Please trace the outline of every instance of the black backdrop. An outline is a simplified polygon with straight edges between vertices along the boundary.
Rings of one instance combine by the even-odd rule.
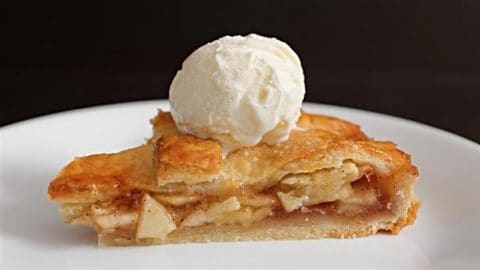
[[[335,104],[377,111],[409,118],[455,132],[480,143],[480,1],[423,1],[419,0],[373,1],[231,1],[163,1],[120,3],[91,3],[67,1],[51,4],[41,1],[29,3],[15,1],[0,4],[0,91],[0,125],[47,113],[99,104],[136,100],[166,98],[170,81],[184,58],[193,50],[204,43],[226,34],[245,34],[254,32],[269,36],[275,36],[289,43],[301,57],[306,77],[307,101]]]

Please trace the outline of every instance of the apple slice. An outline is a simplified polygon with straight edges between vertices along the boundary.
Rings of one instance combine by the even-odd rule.
[[[177,228],[173,221],[171,216],[163,205],[149,195],[145,194],[142,201],[141,211],[139,221],[137,227],[136,238],[140,239],[143,238],[154,238],[165,239],[168,234],[173,231]]]

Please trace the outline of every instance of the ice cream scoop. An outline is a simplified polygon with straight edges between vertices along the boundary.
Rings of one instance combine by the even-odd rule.
[[[173,119],[181,132],[204,138],[216,139],[222,144],[223,152],[227,153],[241,147],[253,146],[259,143],[276,144],[288,139],[290,131],[294,128],[299,117],[301,104],[305,93],[304,76],[299,57],[286,43],[274,38],[269,38],[254,34],[244,36],[226,36],[201,46],[185,59],[180,70],[176,74],[170,86],[169,97]]]

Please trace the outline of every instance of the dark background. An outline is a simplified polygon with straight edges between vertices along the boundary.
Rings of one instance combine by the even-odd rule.
[[[480,1],[427,1],[413,0],[391,1],[325,1],[203,1],[133,2],[125,4],[118,1],[107,3],[91,3],[67,1],[51,4],[41,1],[29,3],[15,2],[0,4],[0,125],[48,113],[93,105],[136,100],[166,98],[170,82],[184,58],[198,46],[226,34],[245,34],[253,32],[276,37],[288,43],[301,57],[306,77],[307,101],[335,104],[387,113],[430,124],[462,135],[480,143]]]

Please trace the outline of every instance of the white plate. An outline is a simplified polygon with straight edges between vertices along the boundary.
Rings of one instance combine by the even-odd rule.
[[[349,268],[396,267],[419,268],[465,267],[480,269],[480,146],[458,136],[414,122],[375,113],[326,105],[305,104],[306,111],[337,116],[360,124],[366,133],[378,139],[396,141],[400,147],[412,155],[421,175],[417,188],[418,195],[423,204],[414,226],[406,227],[398,237],[383,234],[352,240],[324,239],[320,240],[190,244],[142,247],[114,248],[97,248],[95,234],[87,228],[64,225],[60,220],[56,205],[47,201],[46,192],[49,180],[73,157],[92,153],[116,151],[143,143],[150,134],[149,119],[155,115],[157,108],[168,109],[166,101],[148,101],[97,107],[56,114],[25,121],[0,129],[0,218],[1,222],[0,239],[1,252],[0,267],[79,267],[86,268],[121,267],[135,268],[158,267],[175,268],[182,267],[199,268],[218,267],[253,268],[279,268],[336,267]]]

